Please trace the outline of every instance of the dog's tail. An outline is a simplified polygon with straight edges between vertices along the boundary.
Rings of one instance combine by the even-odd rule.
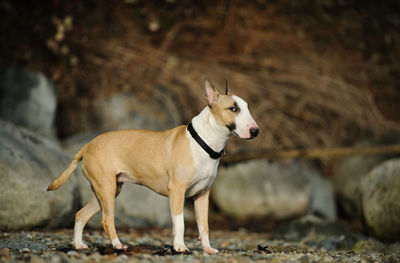
[[[76,168],[78,164],[82,159],[83,155],[85,152],[87,148],[87,144],[83,146],[73,158],[72,160],[64,172],[59,176],[48,186],[47,191],[52,191],[57,189],[60,187],[68,180],[72,173]]]

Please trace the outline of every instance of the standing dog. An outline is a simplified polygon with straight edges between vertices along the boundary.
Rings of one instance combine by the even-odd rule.
[[[251,139],[257,136],[259,130],[249,111],[247,103],[242,99],[233,95],[227,87],[225,95],[220,95],[210,81],[205,80],[204,87],[208,104],[192,121],[188,126],[182,125],[172,129],[160,132],[140,130],[122,130],[105,133],[95,138],[80,149],[64,172],[49,185],[48,191],[54,190],[65,184],[81,159],[83,173],[92,185],[91,197],[86,206],[76,213],[74,232],[74,245],[77,250],[88,248],[82,239],[83,228],[88,220],[102,209],[102,225],[112,244],[115,249],[127,249],[126,245],[121,244],[116,232],[114,221],[114,207],[115,199],[120,192],[123,183],[130,182],[143,185],[162,195],[169,197],[173,224],[173,231],[174,235],[173,246],[176,251],[183,252],[188,251],[184,243],[184,224],[183,211],[185,198],[194,197],[195,214],[203,250],[209,254],[215,254],[219,251],[211,247],[209,242],[208,211],[210,188],[214,181],[224,146],[232,134],[244,139]]]

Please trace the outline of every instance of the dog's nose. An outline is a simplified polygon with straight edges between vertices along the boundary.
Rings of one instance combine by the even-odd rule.
[[[250,134],[251,138],[253,138],[257,136],[259,132],[259,129],[255,127],[251,127],[253,128],[250,128]]]

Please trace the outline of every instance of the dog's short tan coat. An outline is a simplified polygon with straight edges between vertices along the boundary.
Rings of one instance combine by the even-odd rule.
[[[98,136],[81,148],[64,172],[49,185],[48,190],[55,190],[65,183],[81,159],[83,173],[92,185],[92,195],[87,205],[77,212],[75,221],[74,238],[75,249],[83,249],[88,247],[82,242],[82,231],[87,221],[96,213],[103,210],[102,225],[116,250],[126,248],[118,239],[114,223],[114,204],[124,182],[131,182],[143,185],[162,195],[169,197],[174,231],[174,250],[184,253],[187,249],[183,242],[183,207],[185,197],[193,195],[197,222],[204,251],[210,254],[219,252],[210,246],[208,234],[208,202],[210,191],[210,187],[215,178],[219,160],[212,160],[199,146],[188,133],[186,125],[182,125],[165,131],[125,130],[108,132]],[[212,147],[223,147],[232,133],[244,138],[256,137],[248,129],[258,129],[248,110],[247,105],[244,101],[227,91],[225,95],[220,95],[210,82],[206,79],[205,88],[209,105],[197,116],[192,121],[195,128],[201,131]],[[249,123],[245,125],[237,125],[239,120]],[[236,125],[243,128],[235,130],[229,130]],[[202,128],[209,129],[211,133],[203,132]]]

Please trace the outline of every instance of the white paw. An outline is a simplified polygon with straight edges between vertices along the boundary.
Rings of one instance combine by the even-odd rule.
[[[174,245],[174,250],[177,252],[182,253],[189,252],[190,254],[190,250],[183,244],[179,245]]]
[[[122,243],[118,244],[117,244],[113,246],[115,248],[113,249],[120,250],[125,250],[129,247],[125,244],[120,244]]]
[[[88,247],[85,243],[81,242],[77,243],[75,243],[74,246],[76,250],[79,250],[88,249]]]
[[[211,255],[212,254],[216,254],[220,252],[218,250],[213,248],[209,246],[206,247],[203,247],[203,251],[206,252],[206,253]]]

